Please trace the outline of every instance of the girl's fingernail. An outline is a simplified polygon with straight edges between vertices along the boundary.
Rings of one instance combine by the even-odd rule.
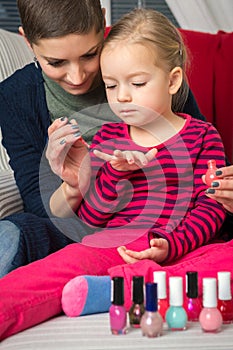
[[[210,188],[206,190],[206,193],[209,194],[215,194],[215,190],[211,188]]]
[[[222,175],[222,171],[220,170],[216,170],[216,176],[218,176]]]
[[[216,181],[212,182],[211,186],[214,187],[219,187],[219,182],[214,182]]]
[[[66,117],[62,117],[61,116],[60,121],[65,121],[66,119]]]

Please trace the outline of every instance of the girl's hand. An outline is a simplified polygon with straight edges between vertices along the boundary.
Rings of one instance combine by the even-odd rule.
[[[126,263],[134,263],[140,260],[147,259],[149,259],[159,263],[163,262],[166,258],[168,254],[169,245],[167,240],[162,238],[155,238],[150,241],[151,248],[138,252],[127,249],[125,246],[122,246],[117,249],[119,254]]]
[[[206,194],[207,196],[214,199],[223,205],[225,209],[232,213],[233,213],[233,165],[217,169],[222,174],[218,175],[218,181],[217,179],[213,181],[213,185],[215,185],[208,189],[207,188]],[[202,178],[204,183],[205,183],[205,176],[204,174]]]
[[[144,167],[154,158],[157,153],[157,150],[153,148],[145,154],[143,152],[135,151],[125,151],[115,150],[112,155],[96,150],[94,150],[94,154],[101,159],[102,159],[109,162],[113,168],[119,171],[133,171]]]
[[[57,175],[68,185],[73,188],[86,188],[90,177],[90,161],[88,149],[81,139],[81,135],[78,124],[74,119],[69,122],[67,117],[55,120],[48,129],[48,134],[49,138],[46,152],[46,156],[53,172]]]

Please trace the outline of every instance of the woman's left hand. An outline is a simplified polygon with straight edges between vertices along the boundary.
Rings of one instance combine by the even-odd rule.
[[[160,263],[165,260],[168,254],[169,245],[167,240],[162,238],[155,238],[150,240],[150,246],[152,247],[145,250],[139,252],[127,249],[125,246],[122,246],[117,249],[119,254],[126,263],[134,263],[140,260],[149,259],[154,261],[158,263]]]
[[[206,195],[209,197],[214,199],[223,205],[225,209],[232,213],[233,213],[233,165],[217,169],[222,172],[218,177],[218,179],[213,180],[213,186],[208,189],[207,188]],[[204,183],[205,183],[205,176],[204,174],[202,178]]]

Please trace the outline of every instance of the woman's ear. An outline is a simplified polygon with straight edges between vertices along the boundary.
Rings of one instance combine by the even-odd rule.
[[[28,47],[32,50],[32,47],[25,34],[24,30],[22,26],[21,25],[18,29],[19,33],[24,39]]]
[[[174,67],[170,73],[169,94],[170,93],[172,95],[176,94],[180,87],[182,83],[183,77],[183,71],[181,67]]]

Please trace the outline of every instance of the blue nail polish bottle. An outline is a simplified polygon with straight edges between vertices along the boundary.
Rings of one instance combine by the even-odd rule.
[[[169,303],[170,305],[166,313],[166,314],[165,318],[169,329],[173,331],[184,330],[186,329],[187,325],[187,314],[183,306],[183,281],[182,277],[170,277],[169,280]]]

